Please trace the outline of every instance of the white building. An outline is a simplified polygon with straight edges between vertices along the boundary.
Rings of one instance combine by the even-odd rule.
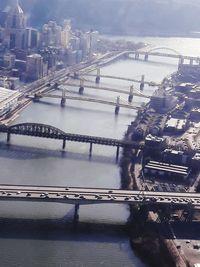
[[[15,91],[3,88],[4,87],[0,87],[0,118],[7,114],[8,112],[12,110],[16,107],[18,103],[18,99],[20,96],[21,95],[19,91]]]

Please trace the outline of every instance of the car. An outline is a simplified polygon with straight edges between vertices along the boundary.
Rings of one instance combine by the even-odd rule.
[[[111,190],[108,191],[109,194],[114,192]]]
[[[7,196],[11,196],[13,194],[9,192],[8,191]]]
[[[69,196],[67,195],[63,195],[63,198],[68,199],[69,199]]]
[[[17,195],[21,194],[21,191],[17,191],[16,193]]]
[[[126,201],[130,200],[130,197],[125,197],[124,200]]]
[[[76,193],[73,195],[78,198],[80,197],[80,195]]]
[[[58,196],[58,197],[62,195],[59,193],[57,193],[56,196]]]
[[[85,199],[85,196],[82,195],[78,198],[82,199]]]
[[[27,197],[31,196],[31,193],[29,191],[26,195]]]
[[[190,244],[192,242],[190,240],[186,240],[186,244]]]

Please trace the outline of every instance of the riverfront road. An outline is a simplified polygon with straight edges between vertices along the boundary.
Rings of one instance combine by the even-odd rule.
[[[64,187],[42,186],[2,185],[0,185],[0,200],[28,201],[36,201],[55,202],[62,203],[87,205],[88,204],[110,203],[117,204],[133,204],[148,205],[153,207],[164,206],[169,206],[173,208],[183,208],[187,207],[191,208],[199,208],[200,204],[200,194],[192,193],[178,193],[166,192],[134,191],[111,189],[90,188],[70,187]]]

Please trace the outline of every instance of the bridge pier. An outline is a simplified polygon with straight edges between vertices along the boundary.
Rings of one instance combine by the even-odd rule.
[[[89,158],[93,157],[92,156],[92,152],[93,144],[91,141],[90,145],[89,154]]]
[[[97,74],[96,78],[95,82],[96,80],[96,84],[99,84],[100,80],[100,68],[97,69]]]
[[[78,72],[74,72],[74,76],[73,77],[74,79],[78,79],[79,77],[79,73]]]
[[[84,81],[82,78],[80,81],[79,94],[82,95],[83,95],[84,89]]]
[[[35,93],[34,95],[33,102],[39,102],[40,100],[40,99],[39,95]]]
[[[135,60],[139,60],[139,53],[135,53]]]
[[[119,158],[120,146],[118,144],[116,154],[116,162],[118,162]]]
[[[190,65],[193,65],[193,60],[194,59],[190,58]]]
[[[183,65],[184,63],[184,59],[185,58],[181,57],[179,59],[179,65]]]
[[[119,113],[120,107],[120,97],[118,96],[116,101],[115,114],[116,115],[120,114]]]
[[[60,102],[61,107],[65,107],[66,100],[65,96],[66,98],[66,92],[63,88],[62,93],[61,104]]]
[[[144,57],[144,61],[148,61],[149,55],[147,52]]]
[[[64,150],[66,146],[66,139],[64,137],[63,142],[62,149]]]
[[[128,99],[128,102],[131,103],[133,99],[133,86],[134,85],[130,86],[130,91]]]
[[[11,142],[10,141],[11,133],[9,131],[7,134],[7,143]]]
[[[143,91],[144,87],[144,83],[145,75],[142,75],[141,80],[140,87],[140,91]]]
[[[75,204],[74,216],[73,223],[75,227],[78,223],[79,217],[79,212],[78,214],[79,210],[79,204]]]

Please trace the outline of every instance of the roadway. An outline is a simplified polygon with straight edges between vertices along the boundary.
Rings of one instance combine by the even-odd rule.
[[[86,88],[91,89],[95,89],[99,91],[101,90],[114,92],[117,93],[129,95],[132,94],[134,96],[150,99],[150,96],[146,95],[142,93],[138,90],[134,88],[133,87],[133,91],[137,91],[136,92],[130,93],[130,88],[129,91],[127,91],[115,88],[105,87],[92,85],[88,85],[84,84],[83,86],[84,90]],[[67,82],[65,83],[60,84],[63,86],[64,85],[72,87],[79,87],[81,86],[74,83],[69,83]]]
[[[200,204],[200,194],[194,193],[185,193],[163,192],[139,191],[133,191],[113,189],[87,188],[74,187],[42,186],[35,186],[13,185],[0,185],[0,200],[28,201],[39,201],[64,203],[73,204],[97,204],[101,203],[126,204],[139,204],[152,206],[157,207],[162,205],[163,206],[178,208],[190,207],[199,208]]]

